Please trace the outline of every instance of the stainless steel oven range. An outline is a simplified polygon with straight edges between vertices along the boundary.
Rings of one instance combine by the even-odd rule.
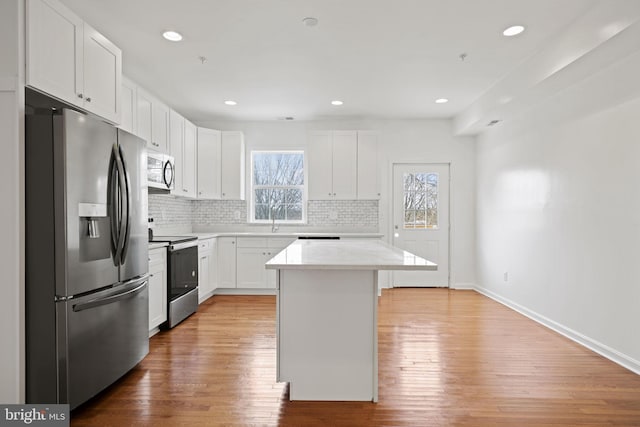
[[[184,236],[154,236],[152,242],[168,242],[167,251],[167,284],[168,318],[166,323],[161,326],[165,329],[172,328],[192,314],[196,312],[198,307],[198,243],[196,237]]]

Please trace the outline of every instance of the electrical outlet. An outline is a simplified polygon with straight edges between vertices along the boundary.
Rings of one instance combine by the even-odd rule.
[[[241,212],[239,210],[235,210],[237,211],[234,211],[234,216],[235,220],[240,220],[241,218]]]
[[[329,214],[329,219],[332,220],[337,220],[338,216],[337,211],[330,211]]]
[[[508,272],[504,272],[503,274],[503,278],[504,282],[508,282]]]

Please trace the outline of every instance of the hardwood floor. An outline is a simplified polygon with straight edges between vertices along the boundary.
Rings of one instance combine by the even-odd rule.
[[[640,426],[640,377],[503,306],[473,291],[450,291],[446,289],[395,289],[384,291],[379,301],[379,403],[323,402],[289,402],[286,385],[275,382],[275,296],[215,296],[200,306],[198,313],[171,331],[158,334],[151,339],[149,356],[136,368],[112,387],[72,413],[72,426],[454,426]]]

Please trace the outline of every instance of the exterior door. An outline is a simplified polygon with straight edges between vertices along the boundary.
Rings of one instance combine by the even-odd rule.
[[[393,273],[393,286],[428,287],[449,287],[449,164],[394,164],[393,169],[393,241],[394,245],[438,264],[438,271],[397,271]]]

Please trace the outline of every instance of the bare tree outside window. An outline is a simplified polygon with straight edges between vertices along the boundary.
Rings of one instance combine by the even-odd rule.
[[[439,174],[435,173],[404,173],[404,228],[409,228],[438,229],[438,190]]]
[[[253,151],[252,155],[252,182],[253,218],[254,222],[269,222],[273,220],[280,222],[301,222],[304,218],[304,154],[300,151]]]

